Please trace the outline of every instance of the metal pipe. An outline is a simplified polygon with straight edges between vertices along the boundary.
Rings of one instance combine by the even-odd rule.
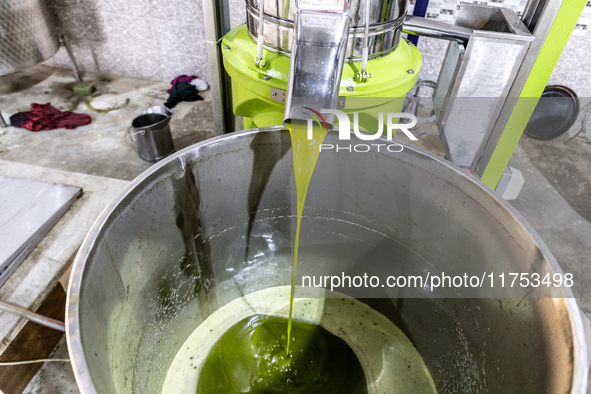
[[[0,301],[0,311],[12,314],[29,320],[33,322],[41,325],[58,331],[65,332],[65,327],[64,323],[38,314],[31,311],[18,305],[4,301]]]
[[[4,119],[1,110],[0,112],[0,127],[4,128],[7,127],[8,127],[8,125]]]
[[[263,55],[264,37],[264,6],[265,2],[260,0],[259,5],[260,9],[259,18],[259,24],[257,44],[257,58],[255,59],[257,67],[261,63]]]
[[[365,16],[364,37],[362,54],[361,75],[361,81],[367,81],[368,77],[367,76],[368,48],[369,48],[369,34],[370,16],[371,0],[367,0],[366,3]]]
[[[61,36],[61,40],[66,49],[70,59],[72,63],[73,73],[74,71],[75,79],[79,82],[83,82],[83,80],[80,74],[79,68],[70,45],[69,41],[65,35]]]
[[[521,18],[527,28],[533,33],[542,13],[544,8],[549,0],[529,0],[525,6],[523,14]]]
[[[222,38],[230,29],[230,21],[228,0],[203,0],[202,5],[204,18],[204,22],[210,77],[210,84],[212,107],[214,117],[215,129],[215,134],[218,135],[235,131],[235,120],[232,109],[232,95],[230,78],[223,67],[223,59],[221,45]]]
[[[304,8],[297,11],[294,27],[294,38],[291,53],[287,95],[284,116],[284,124],[290,124],[292,119],[308,119],[306,107],[315,107],[319,109],[333,109],[337,108],[340,83],[348,39],[349,27],[351,19],[350,14],[349,1],[344,1],[339,11],[332,9],[328,10],[308,9]],[[328,126],[334,126],[334,115],[329,115],[324,117]]]
[[[453,41],[457,41],[464,44],[468,42],[474,30],[471,29],[425,18],[418,17],[411,15],[407,15],[403,27],[403,32],[423,36]]]

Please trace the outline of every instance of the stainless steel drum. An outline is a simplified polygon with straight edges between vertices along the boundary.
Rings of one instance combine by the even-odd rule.
[[[45,0],[3,0],[0,4],[0,76],[31,67],[47,59],[56,53],[59,48],[59,42],[55,28],[55,22],[50,13]]]
[[[407,11],[407,0],[351,0],[351,24],[346,52],[347,62],[361,61],[366,19],[366,8],[369,3],[370,11],[368,16],[369,22],[369,38],[368,47],[370,59],[386,55],[396,48],[399,41],[402,27]],[[259,30],[260,6],[263,5],[264,17],[264,23],[263,30],[265,47],[270,50],[286,54],[290,54],[293,37],[293,28],[296,11],[296,0],[283,1],[269,0],[247,0],[247,24],[250,34],[254,41],[258,41]],[[328,4],[336,3],[333,1],[323,1]]]
[[[210,314],[239,296],[270,287],[289,284],[293,209],[291,187],[293,175],[290,135],[283,127],[233,133],[201,142],[163,160],[130,183],[99,217],[81,247],[72,272],[67,305],[67,339],[74,372],[82,394],[159,393],[171,361],[190,334]],[[527,272],[535,266],[559,273],[558,265],[542,241],[509,205],[497,199],[487,187],[447,161],[406,144],[402,153],[370,152],[355,154],[331,151],[321,153],[306,204],[301,242],[315,242],[318,247],[301,249],[301,266],[312,260],[316,266],[333,260],[378,258],[386,251],[398,250],[389,260],[388,270],[438,270],[453,265],[460,270],[497,268],[506,272]],[[586,393],[587,357],[582,318],[570,289],[561,287],[555,293],[565,298],[492,299],[488,298],[460,299],[410,298],[366,300],[373,307],[397,324],[414,343],[429,369],[439,393],[572,393]],[[338,144],[338,134],[329,132],[325,144]],[[357,258],[360,249],[367,253]]]

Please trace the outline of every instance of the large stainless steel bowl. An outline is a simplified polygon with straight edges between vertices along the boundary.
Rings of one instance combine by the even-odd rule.
[[[105,210],[90,231],[77,256],[68,293],[67,338],[74,372],[82,394],[158,393],[171,362],[183,342],[209,314],[241,295],[273,286],[289,284],[292,217],[292,160],[289,134],[283,127],[232,133],[196,144],[158,163],[134,180]],[[312,184],[304,226],[301,239],[323,244],[301,260],[343,258],[343,252],[360,248],[378,258],[384,249],[401,251],[391,262],[391,269],[438,269],[452,265],[464,268],[496,266],[500,271],[528,272],[528,267],[543,266],[550,272],[561,270],[541,240],[513,209],[493,196],[489,189],[450,163],[406,144],[402,153],[321,153]],[[435,299],[431,298],[373,299],[366,301],[397,324],[412,340],[430,370],[439,393],[586,393],[587,356],[581,315],[569,289],[561,288],[558,293],[566,298],[489,299]],[[330,133],[325,143],[337,144],[337,134]],[[314,226],[317,218],[331,225]]]

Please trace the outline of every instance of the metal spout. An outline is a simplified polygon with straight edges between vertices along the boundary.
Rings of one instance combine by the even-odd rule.
[[[310,119],[305,113],[310,111],[305,107],[317,109],[337,109],[339,90],[345,55],[351,18],[349,0],[344,0],[336,7],[332,4],[340,2],[331,1],[320,2],[328,4],[325,6],[304,4],[300,3],[296,15],[294,26],[294,39],[292,44],[287,96],[285,104],[284,124],[289,125],[292,119]],[[334,115],[326,115],[325,119],[329,128],[334,127]]]

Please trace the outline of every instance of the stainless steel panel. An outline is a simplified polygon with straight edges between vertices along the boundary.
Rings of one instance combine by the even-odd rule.
[[[402,18],[407,14],[407,0],[344,0],[339,3],[350,2],[351,26],[356,27],[363,27],[365,24],[365,11],[368,3],[370,7],[370,13],[369,20],[372,25],[384,23]],[[332,0],[313,0],[305,2],[294,0],[281,1],[273,0],[263,0],[264,4],[264,11],[266,15],[293,22],[296,16],[298,3],[302,3],[300,8],[309,5],[319,8],[331,7],[339,2]],[[246,0],[247,4],[250,8],[259,9],[260,0]]]
[[[68,296],[67,337],[74,373],[82,394],[160,393],[163,379],[181,344],[208,315],[229,301],[261,289],[291,283],[292,189],[293,172],[289,133],[284,127],[242,132],[206,140],[161,161],[128,185],[100,216],[81,247],[74,266]],[[450,162],[403,143],[404,151],[394,154],[371,152],[356,154],[331,151],[321,153],[306,204],[311,214],[305,216],[301,242],[320,242],[327,247],[302,251],[302,262],[339,264],[352,247],[374,251],[356,261],[362,266],[367,260],[384,254],[384,241],[400,250],[388,269],[429,270],[453,265],[459,270],[493,266],[508,273],[540,267],[559,273],[559,266],[541,239],[508,204],[497,199],[491,190]],[[419,298],[367,300],[368,304],[396,323],[409,337],[425,361],[440,393],[586,393],[587,358],[583,324],[570,288],[556,289],[565,298],[485,299],[449,299]],[[339,144],[337,133],[328,133],[325,143]],[[325,226],[314,226],[315,221],[326,222]],[[363,142],[352,135],[351,143]],[[378,232],[385,236],[376,244]]]
[[[500,8],[470,4],[462,4],[457,15],[457,24],[464,28],[473,30],[464,51],[462,44],[450,44],[435,93],[435,104],[440,133],[448,159],[460,166],[475,170],[483,146],[490,134],[531,42],[534,38],[512,11]]]
[[[0,75],[4,75],[33,66],[51,57],[59,48],[59,42],[55,28],[55,23],[47,7],[45,0],[3,0],[0,4]]]
[[[294,32],[295,38],[292,48],[288,84],[287,98],[285,102],[284,123],[289,123],[293,119],[307,120],[309,116],[304,113],[309,112],[305,107],[326,108],[337,108],[342,70],[345,58],[345,51],[350,21],[350,16],[347,9],[340,13],[334,12],[298,11]],[[325,117],[330,127],[334,126],[334,115],[330,114]]]
[[[556,17],[564,0],[547,0],[538,2],[535,0],[531,0],[528,4],[529,11],[527,15],[539,14],[533,31],[534,39],[528,49],[521,66],[515,77],[508,94],[509,99],[505,100],[497,119],[488,137],[477,155],[478,161],[475,167],[475,171],[478,175],[482,176],[488,165],[500,139],[504,131],[508,121],[517,103],[525,84],[543,46]],[[522,98],[525,100],[536,100],[536,98]]]
[[[12,273],[64,214],[81,194],[81,189],[77,187],[37,182],[19,179],[0,177],[0,285],[5,282]]]
[[[372,1],[368,42],[369,59],[375,58],[386,55],[396,48],[399,42],[402,24],[406,15],[406,1]],[[266,1],[265,6],[264,27],[263,31],[265,47],[269,50],[288,55],[290,54],[293,40],[293,28],[296,13],[295,3],[285,7],[289,10],[286,17],[279,16],[285,11],[277,2]],[[351,25],[347,45],[346,54],[348,62],[354,62],[361,61],[365,27],[364,24],[365,0],[353,0],[351,4]],[[258,2],[247,1],[247,25],[251,36],[256,43],[259,35],[259,13]],[[378,13],[381,9],[386,11],[378,15]],[[280,12],[276,11],[279,5]]]

